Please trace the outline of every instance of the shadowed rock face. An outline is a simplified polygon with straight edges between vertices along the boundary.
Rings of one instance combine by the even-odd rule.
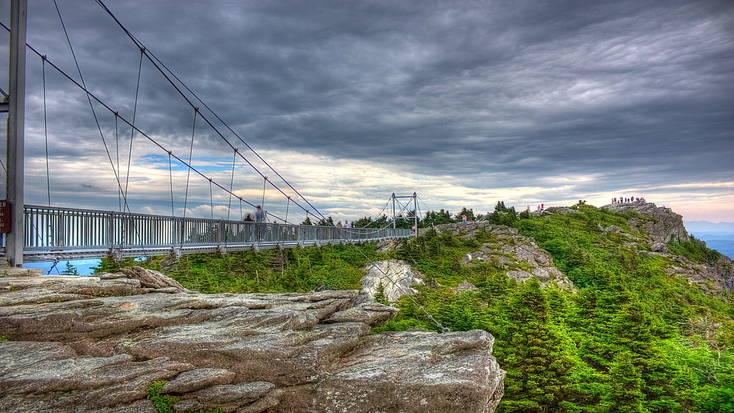
[[[153,381],[167,380],[162,392],[178,397],[174,410],[185,412],[214,408],[227,412],[292,412],[444,411],[493,412],[502,394],[504,373],[491,355],[493,337],[482,331],[441,334],[420,332],[368,335],[370,325],[387,319],[397,310],[374,303],[356,304],[358,291],[325,291],[307,294],[201,294],[188,291],[175,282],[153,271],[135,269],[122,274],[108,274],[98,277],[0,276],[0,334],[11,340],[0,344],[0,411],[121,412],[154,411],[145,391]]]
[[[649,236],[648,241],[653,251],[664,252],[666,249],[666,244],[671,241],[684,241],[690,238],[683,223],[682,216],[673,212],[670,208],[658,207],[655,204],[642,201],[638,201],[620,204],[612,204],[602,207],[615,212],[621,212],[634,211],[640,215],[632,217],[628,221],[631,228],[632,228]]]

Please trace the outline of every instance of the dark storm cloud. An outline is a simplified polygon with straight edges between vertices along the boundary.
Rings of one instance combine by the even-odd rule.
[[[204,1],[127,1],[107,2],[125,24],[258,148],[291,150],[346,159],[378,161],[424,175],[454,176],[471,188],[542,186],[541,177],[593,175],[594,179],[576,185],[573,191],[580,193],[681,183],[731,180],[734,152],[734,13],[730,2],[644,1],[585,2],[490,1],[402,2],[283,1]],[[139,53],[92,0],[59,1],[90,88],[127,116],[131,113]],[[138,124],[179,149],[187,143],[193,112],[146,62],[142,74]],[[54,130],[54,156],[82,156],[100,141],[83,95],[49,74],[54,100],[48,111]],[[52,3],[32,1],[30,5],[29,42],[77,77]],[[30,117],[39,117],[40,63],[31,55],[29,62]],[[198,138],[222,145],[212,131],[201,126]],[[41,156],[44,147],[37,141],[29,146],[29,156]],[[109,137],[113,118],[104,113],[104,127]]]

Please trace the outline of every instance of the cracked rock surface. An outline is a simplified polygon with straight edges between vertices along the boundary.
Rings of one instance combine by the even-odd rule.
[[[303,294],[202,294],[189,291],[157,272],[136,268],[124,272],[93,277],[63,276],[41,276],[36,273],[4,272],[0,279],[0,334],[9,340],[0,343],[0,411],[59,412],[154,412],[146,392],[152,381],[167,381],[160,392],[177,397],[174,411],[189,412],[218,408],[225,412],[365,412],[376,411],[439,412],[448,411],[493,412],[502,394],[504,373],[491,355],[493,337],[482,330],[444,334],[413,332],[369,335],[370,326],[388,319],[397,309],[374,303],[357,303],[358,291],[325,291]]]

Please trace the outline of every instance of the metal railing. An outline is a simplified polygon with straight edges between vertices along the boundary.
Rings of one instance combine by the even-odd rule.
[[[284,247],[372,241],[409,237],[412,231],[404,229],[339,228],[335,227],[266,223],[258,223],[217,219],[189,218],[95,210],[26,205],[24,209],[25,240],[24,253],[30,260],[51,259],[55,257],[100,257],[111,253],[123,256],[154,255],[181,253]]]

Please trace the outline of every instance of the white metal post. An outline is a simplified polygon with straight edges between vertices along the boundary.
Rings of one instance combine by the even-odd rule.
[[[10,34],[9,97],[7,140],[7,192],[8,200],[11,206],[11,230],[8,235],[6,247],[6,255],[11,266],[21,266],[23,262],[24,234],[24,123],[25,81],[27,0],[11,0],[10,26],[11,30]]]
[[[413,193],[414,205],[414,223],[415,233],[416,239],[418,236],[418,218],[417,197],[417,193],[415,192]]]
[[[392,211],[393,229],[397,228],[396,227],[396,215],[395,202],[395,193],[392,193]]]

